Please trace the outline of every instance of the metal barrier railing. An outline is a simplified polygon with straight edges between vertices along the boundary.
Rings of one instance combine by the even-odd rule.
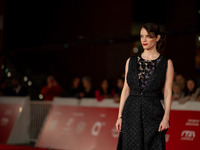
[[[29,134],[29,139],[30,137],[29,141],[32,142],[36,142],[38,138],[40,132],[43,126],[45,119],[46,118],[51,107],[52,103],[51,101],[30,101],[30,117]]]

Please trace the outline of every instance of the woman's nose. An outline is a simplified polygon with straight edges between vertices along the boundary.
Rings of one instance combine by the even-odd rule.
[[[146,40],[145,36],[143,39],[142,37],[142,41],[145,42]]]

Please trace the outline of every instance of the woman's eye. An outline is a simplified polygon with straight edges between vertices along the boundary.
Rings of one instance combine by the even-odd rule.
[[[146,36],[149,38],[151,38],[151,36],[149,35]]]

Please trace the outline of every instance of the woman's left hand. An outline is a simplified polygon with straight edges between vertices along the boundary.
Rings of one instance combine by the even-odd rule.
[[[163,119],[160,124],[159,127],[158,131],[160,132],[165,130],[169,128],[169,121],[167,119]]]

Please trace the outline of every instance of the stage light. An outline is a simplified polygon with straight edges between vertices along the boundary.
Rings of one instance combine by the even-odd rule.
[[[41,99],[43,99],[43,95],[41,94],[39,94],[39,99],[43,100]]]
[[[133,53],[136,53],[140,50],[136,47],[133,48]]]
[[[3,68],[5,67],[3,63],[1,66],[1,69],[5,69]]]
[[[27,82],[28,81],[28,77],[26,76],[24,76],[24,81]]]
[[[28,86],[31,86],[32,84],[32,82],[30,81],[28,81]]]
[[[8,73],[8,68],[5,68],[5,73]]]
[[[8,72],[7,75],[7,77],[11,77],[11,72]]]

